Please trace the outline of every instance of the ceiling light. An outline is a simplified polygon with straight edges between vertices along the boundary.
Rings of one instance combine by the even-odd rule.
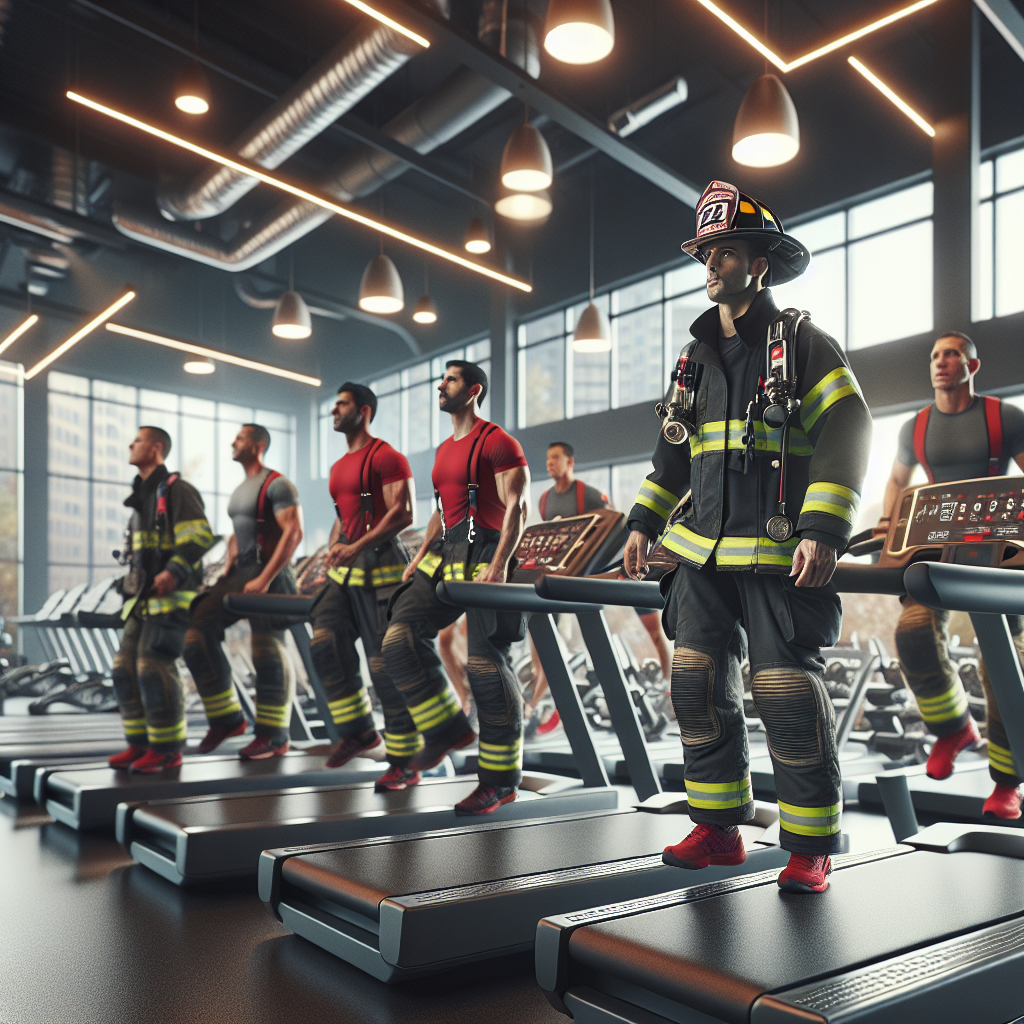
[[[129,289],[121,297],[91,320],[29,370],[25,376],[25,380],[30,380],[112,316],[136,297],[136,292]]]
[[[589,64],[601,60],[611,52],[614,44],[614,22],[610,0],[549,0],[546,17],[544,48],[557,60],[571,64]]]
[[[281,297],[276,306],[272,323],[272,332],[276,337],[292,340],[308,338],[311,334],[311,317],[307,306],[301,295],[293,290],[287,290]]]
[[[210,105],[211,91],[209,81],[205,73],[199,64],[193,60],[178,78],[175,89],[175,106],[183,112],[192,115],[200,115],[208,112]]]
[[[534,192],[549,188],[553,179],[553,164],[551,154],[546,142],[537,128],[528,123],[518,125],[509,138],[503,151],[500,170],[502,185],[511,190],[521,192]]]
[[[106,328],[109,332],[132,337],[166,347],[203,357],[216,362],[221,362],[260,372],[316,387],[320,387],[322,383],[321,379],[309,376],[190,343],[113,323],[107,323]]]
[[[235,157],[230,157],[194,143],[69,90],[66,97],[97,112],[219,164],[232,169],[368,228],[449,261],[481,275],[528,293],[532,291],[532,286],[527,282],[474,262],[360,212],[353,208],[344,206],[322,194],[270,174],[259,166]]]
[[[748,89],[735,119],[732,156],[738,163],[755,167],[773,167],[791,160],[799,150],[799,124],[796,109],[788,92],[779,78],[771,73],[759,77]]]
[[[688,96],[688,83],[683,77],[677,77],[664,85],[654,90],[632,104],[614,113],[608,120],[608,129],[622,138],[626,137],[686,100]]]
[[[214,363],[209,360],[188,360],[183,365],[184,371],[191,374],[200,375],[208,375],[214,373],[216,368]]]
[[[413,320],[422,324],[432,324],[437,321],[438,316],[435,302],[429,294],[424,294],[417,302],[413,316]]]
[[[467,229],[464,246],[467,251],[477,254],[482,254],[490,251],[492,247],[489,230],[481,218],[474,218]]]
[[[499,198],[495,203],[495,211],[500,215],[508,219],[526,223],[537,224],[543,222],[549,217],[553,207],[550,195],[547,191],[526,193],[511,192]]]
[[[574,333],[572,346],[575,352],[582,353],[600,353],[609,351],[611,347],[611,334],[610,325],[605,314],[598,306],[591,302],[581,314]]]
[[[856,57],[850,56],[847,61],[898,108],[929,136],[935,137],[935,129],[919,114],[890,88],[860,62]]]
[[[368,312],[382,314],[394,314],[404,309],[404,290],[400,276],[394,264],[387,255],[380,253],[371,260],[364,271],[360,286],[359,307]]]
[[[430,44],[428,40],[374,9],[361,0],[345,0],[345,2],[417,43],[425,48],[429,48]]]
[[[38,314],[31,314],[0,343],[0,355],[4,352],[39,320]]]

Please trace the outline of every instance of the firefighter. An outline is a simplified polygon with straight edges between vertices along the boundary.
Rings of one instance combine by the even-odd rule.
[[[688,807],[696,828],[678,844],[665,850],[664,863],[686,868],[742,863],[746,855],[737,826],[753,816],[740,660],[745,645],[749,650],[753,700],[766,730],[778,795],[782,847],[791,853],[778,885],[790,892],[824,892],[841,836],[841,789],[833,709],[823,682],[820,648],[833,645],[840,636],[841,603],[831,577],[855,520],[871,442],[871,420],[857,383],[837,343],[802,315],[780,315],[767,285],[786,283],[805,271],[810,255],[766,206],[726,182],[713,181],[697,207],[697,236],[681,248],[707,266],[706,291],[714,305],[691,324],[692,341],[683,351],[649,474],[631,511],[624,563],[629,576],[641,577],[654,539],[680,563],[663,585],[667,600],[663,621],[674,644],[671,694],[684,746]],[[690,499],[676,516],[672,512],[689,491]]]

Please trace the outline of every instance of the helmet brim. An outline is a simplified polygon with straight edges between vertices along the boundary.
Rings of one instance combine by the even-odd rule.
[[[698,262],[706,263],[706,259],[702,258],[701,248],[715,245],[726,239],[750,241],[765,250],[771,269],[771,285],[781,285],[795,279],[805,272],[810,260],[810,252],[796,239],[790,235],[774,231],[741,228],[717,232],[699,239],[692,239],[682,244],[681,249]]]

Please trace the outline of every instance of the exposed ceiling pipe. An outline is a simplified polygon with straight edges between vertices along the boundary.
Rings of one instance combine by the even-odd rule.
[[[423,353],[414,336],[403,326],[385,318],[374,315],[318,292],[302,289],[301,293],[311,314],[335,320],[355,319],[392,332],[402,339],[415,356]],[[246,305],[256,309],[272,309],[277,306],[284,289],[277,280],[272,282],[282,291],[273,294],[261,293],[250,288],[247,279],[240,275],[234,279],[235,292]],[[260,275],[262,280],[271,282],[270,278]]]
[[[385,25],[368,18],[362,20],[334,48],[259,117],[232,144],[231,149],[239,155],[268,169],[276,168],[353,107],[421,50],[416,43]],[[223,213],[257,185],[256,180],[231,169],[214,164],[187,181],[166,182],[157,190],[157,205],[168,220],[201,220]],[[431,0],[446,17],[449,0]]]
[[[114,224],[126,236],[201,263],[236,272],[250,269],[312,231],[333,215],[319,207],[302,201],[284,201],[229,242],[169,224],[150,213],[122,202],[115,203]],[[510,93],[463,66],[383,127],[382,132],[422,154],[429,153],[460,134],[503,103]],[[345,202],[372,194],[385,183],[403,174],[409,166],[397,156],[363,144],[338,160],[316,184],[319,189]],[[533,74],[539,72],[534,16],[525,8],[510,8],[505,28],[507,58]],[[494,39],[493,23],[481,17],[481,35],[487,43]]]

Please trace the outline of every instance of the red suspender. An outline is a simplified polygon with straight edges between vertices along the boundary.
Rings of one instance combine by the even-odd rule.
[[[546,520],[547,499],[550,489],[542,493],[539,502],[539,510],[542,520]]]
[[[584,514],[585,508],[585,485],[583,481],[577,480],[576,485],[577,507],[577,514],[580,515]]]
[[[256,521],[257,533],[257,561],[261,562],[273,553],[273,548],[269,551],[265,550],[270,539],[267,535],[265,513],[265,503],[268,490],[273,481],[282,475],[277,471],[271,471],[263,482],[258,496]],[[280,530],[275,519],[274,524],[275,529],[270,532],[278,534],[274,540],[274,548],[280,536]]]
[[[918,413],[915,421],[913,441],[915,457],[925,471],[927,478],[930,483],[934,482],[934,477],[925,455],[925,439],[932,405],[928,405]]]
[[[984,396],[986,422],[989,441],[989,459],[988,476],[999,476],[1003,436],[1001,418],[1001,401],[997,398]]]

